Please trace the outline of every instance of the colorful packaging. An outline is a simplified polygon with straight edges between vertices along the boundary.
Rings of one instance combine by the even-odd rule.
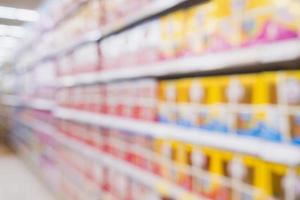
[[[284,116],[278,105],[279,101],[278,93],[279,79],[280,76],[276,73],[260,73],[262,74],[245,75],[233,77],[231,78],[227,92],[230,103],[231,101],[230,110],[234,113],[234,117],[231,123],[237,133],[242,135],[257,136],[269,140],[276,141],[280,141],[284,140],[285,136],[283,132],[284,122]]]
[[[239,20],[241,16],[241,12],[239,2],[234,2],[234,0],[213,0],[212,2],[213,10],[210,16],[208,16],[209,24],[211,26],[207,33],[208,35],[208,51],[218,51],[227,50],[236,47],[240,44],[241,33],[240,32],[240,22]]]
[[[159,121],[165,123],[176,123],[177,119],[177,103],[176,105],[177,97],[177,92],[176,81],[161,81],[160,84],[160,89],[159,96],[160,94],[159,111]]]
[[[209,83],[208,98],[207,102],[209,106],[208,122],[207,123],[204,127],[204,128],[208,130],[221,132],[226,134],[229,130],[229,122],[230,118],[228,116],[228,110],[226,94],[226,87],[228,83],[228,79],[225,77],[220,77],[222,76],[218,77],[213,77],[209,78],[208,83]]]
[[[293,38],[297,38],[299,35],[299,11],[296,9],[299,8],[299,2],[291,0],[285,1],[287,0],[249,0],[244,4],[245,8],[245,15],[243,19],[242,25],[243,35],[242,33],[243,45],[245,46],[282,40]]]
[[[213,26],[211,22],[212,18],[212,15],[214,7],[214,3],[211,1],[208,3],[202,4],[189,8],[186,12],[187,18],[187,22],[185,34],[185,46],[186,54],[191,55],[199,55],[205,52],[208,48],[209,35],[212,31],[213,30]]]
[[[255,87],[254,92],[253,104],[255,115],[254,119],[256,123],[255,128],[259,133],[261,137],[268,140],[277,141],[282,141],[286,137],[283,132],[283,125],[284,117],[282,112],[278,106],[279,100],[279,95],[278,91],[279,85],[279,78],[280,76],[276,73],[262,73],[259,77]]]
[[[163,59],[167,59],[174,58],[183,54],[184,50],[183,42],[184,42],[185,21],[186,17],[184,10],[180,10],[161,18],[161,23],[162,45],[162,53],[161,58]]]
[[[208,116],[208,109],[207,104],[208,96],[209,84],[205,78],[196,78],[192,79],[185,79],[178,81],[177,85],[178,91],[178,116],[177,123],[184,126],[191,127],[196,127],[203,128],[207,124]]]
[[[289,199],[288,196],[292,194],[289,194],[289,191],[293,191],[294,183],[293,184],[294,175],[290,173],[284,165],[270,163],[266,166],[268,167],[268,171],[265,175],[264,180],[265,178],[266,183],[268,183],[271,185],[265,185],[266,191],[268,195],[273,197],[277,199]]]
[[[189,147],[185,144],[180,142],[177,142],[177,161],[175,162],[175,166],[176,164],[178,170],[177,174],[176,181],[179,185],[187,190],[191,191],[193,182],[192,181],[192,174],[190,170],[187,170],[190,168],[184,168],[186,167],[190,167],[192,163],[191,162],[191,158],[190,156],[191,152],[191,148],[187,148]]]
[[[284,91],[282,97],[285,104],[289,108],[285,108],[288,110],[288,127],[285,131],[289,138],[291,138],[292,142],[298,144],[300,144],[300,72],[298,71],[292,71],[288,72],[284,72],[284,81],[281,82],[282,90]]]
[[[190,112],[189,105],[188,90],[189,84],[189,80],[187,79],[182,79],[177,81],[176,80],[177,96],[177,124],[183,126],[189,127],[193,125],[191,120],[190,119],[190,115],[189,110]]]
[[[254,96],[254,89],[256,85],[257,79],[257,75],[244,75],[230,76],[228,84],[226,91],[227,98],[229,103],[230,117],[232,118],[230,122],[231,123],[230,127],[232,127],[233,132],[237,132],[237,134],[244,135],[255,136],[259,136],[259,132],[254,131],[254,124],[255,124],[253,115],[253,107],[252,103]]]

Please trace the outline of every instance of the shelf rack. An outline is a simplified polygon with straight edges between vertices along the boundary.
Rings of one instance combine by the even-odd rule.
[[[100,152],[88,146],[62,135],[57,131],[53,133],[53,129],[46,124],[42,122],[37,122],[30,124],[20,121],[24,125],[34,130],[39,131],[52,137],[60,144],[66,147],[71,149],[76,152],[97,162],[102,164],[103,166],[107,166],[117,171],[125,174],[135,179],[158,192],[165,194],[167,194],[171,197],[175,198],[179,200],[207,200],[205,197],[201,198],[178,186],[162,178],[144,171],[139,168],[119,159],[113,157]]]
[[[134,66],[122,69],[103,71],[96,73],[92,73],[63,77],[59,79],[58,84],[61,87],[72,87],[78,85],[112,82],[112,81],[148,77],[163,77],[188,74],[193,73],[202,73],[212,71],[237,68],[241,68],[241,66],[265,66],[276,63],[294,61],[298,61],[300,58],[300,39],[295,39],[293,40],[283,41],[270,44],[264,44],[247,48],[237,49],[223,52],[206,54],[208,55],[181,58],[173,60],[160,62],[141,66]]]
[[[112,24],[102,28],[100,31],[93,31],[86,33],[83,37],[71,44],[65,45],[65,46],[54,51],[47,55],[45,55],[40,58],[35,59],[32,63],[27,66],[25,66],[25,70],[20,73],[22,73],[33,68],[37,64],[46,60],[56,58],[64,55],[68,53],[73,51],[79,47],[85,44],[93,42],[97,42],[108,36],[118,32],[131,26],[138,23],[151,18],[167,11],[175,7],[190,1],[192,0],[173,0],[171,1],[156,1],[153,3],[133,14],[123,18]],[[78,9],[90,0],[87,0],[80,4],[72,12]],[[63,21],[68,19],[68,17],[64,17],[59,23],[60,25]],[[201,1],[207,1],[205,0],[201,0]]]
[[[256,138],[238,136],[234,133],[225,134],[220,132],[214,132],[197,129],[181,127],[173,125],[142,121],[114,116],[98,114],[75,110],[58,108],[55,112],[55,116],[58,118],[89,124],[102,127],[106,127],[118,130],[130,131],[134,133],[147,135],[156,138],[173,139],[189,143],[217,148],[235,152],[248,154],[262,158],[264,160],[272,162],[285,164],[291,166],[296,166],[300,164],[300,148],[299,148],[290,144],[272,143],[274,142],[263,141]]]

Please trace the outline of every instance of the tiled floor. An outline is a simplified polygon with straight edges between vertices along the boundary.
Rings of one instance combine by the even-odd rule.
[[[0,153],[0,200],[55,200],[48,191],[38,180],[21,160],[12,153]]]

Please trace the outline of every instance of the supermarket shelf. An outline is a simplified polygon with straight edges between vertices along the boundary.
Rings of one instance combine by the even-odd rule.
[[[35,65],[44,61],[53,59],[54,58],[64,55],[65,55],[80,47],[85,44],[93,42],[95,42],[101,38],[101,32],[99,31],[91,31],[93,32],[89,32],[79,39],[79,40],[68,45],[64,45],[61,49],[54,49],[54,51],[46,55],[44,55],[39,58],[38,58],[26,67],[25,66],[25,71],[29,70],[35,67]]]
[[[216,53],[211,53],[203,56],[195,57],[188,57],[146,65],[107,71],[96,73],[85,74],[74,76],[67,76],[59,79],[59,85],[62,87],[69,87],[84,84],[88,84],[114,81],[117,80],[137,78],[148,77],[160,77],[185,74],[194,73],[201,73],[225,69],[239,68],[247,66],[266,66],[270,64],[284,62],[300,60],[300,39],[292,40],[254,46],[252,47]]]
[[[235,152],[248,154],[260,157],[267,161],[286,164],[291,166],[300,165],[300,148],[289,144],[283,144],[264,141],[254,138],[237,136],[235,133],[227,134],[202,130],[157,123],[141,121],[119,117],[86,112],[60,108],[54,112],[57,117],[63,119],[96,125],[116,129],[131,131],[138,134],[148,135],[154,137],[173,139],[195,144],[223,149]]]
[[[96,42],[108,36],[140,22],[151,17],[159,14],[172,8],[188,1],[189,0],[174,0],[170,1],[156,1],[150,5],[133,14],[123,18],[112,24],[105,27],[100,31],[93,31],[85,35],[77,41],[71,44],[65,46],[61,49],[56,50],[47,55],[41,56],[43,57],[37,59],[27,67],[25,67],[26,71],[31,69],[36,64],[44,61],[50,59],[54,58],[59,57],[73,51],[82,45],[88,43],[92,42]],[[86,0],[77,7],[81,7],[85,3],[89,1]]]
[[[89,147],[80,143],[60,135],[57,138],[60,143],[87,157],[88,157],[102,164],[125,174],[126,174],[134,179],[139,181],[144,184],[162,193],[166,193],[176,199],[181,200],[187,200],[185,199],[194,200],[203,200],[207,199],[198,197],[170,182],[163,179],[159,177],[146,172],[137,167],[131,165],[124,161],[120,160],[108,155],[104,154]]]
[[[52,26],[47,29],[43,31],[35,38],[28,44],[24,46],[18,54],[18,60],[24,56],[22,55],[25,55],[28,49],[28,47],[34,46],[43,36],[44,35],[49,32],[53,30],[59,26],[61,24],[69,19],[83,6],[91,0],[82,0],[78,2],[80,3],[74,4],[76,5],[72,7],[68,10],[66,12],[64,16],[56,21]],[[44,59],[45,58],[41,59],[44,60]],[[48,56],[47,57],[48,59]]]

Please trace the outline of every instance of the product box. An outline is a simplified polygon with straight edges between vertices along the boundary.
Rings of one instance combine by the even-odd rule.
[[[233,0],[214,0],[211,2],[212,12],[206,17],[208,18],[209,28],[207,28],[208,40],[208,51],[222,51],[230,49],[239,46],[241,37],[240,24],[241,24],[239,20],[241,18],[240,3]]]
[[[158,97],[157,95],[158,87],[157,81],[153,79],[142,79],[131,85],[135,88],[135,93],[133,96],[134,99],[131,99],[131,102],[135,102],[136,106],[137,105],[135,114],[135,118],[143,120],[154,121],[157,119],[157,115]]]
[[[178,81],[178,98],[180,102],[178,104],[178,121],[177,119],[178,124],[183,125],[189,127],[193,127],[204,128],[207,123],[209,110],[207,103],[208,97],[208,92],[210,85],[207,78],[194,78],[192,79],[185,79]]]
[[[159,100],[160,100],[159,105],[159,121],[165,123],[176,123],[177,121],[177,102],[176,104],[177,98],[177,94],[178,96],[177,90],[177,86],[176,81],[162,81],[160,82]]]
[[[73,56],[74,63],[73,64],[73,74],[77,74],[91,72],[95,72],[99,70],[100,69],[99,62],[100,64],[99,55],[99,48],[97,44],[95,43],[89,43],[82,46],[74,51],[72,56]]]
[[[157,158],[162,158],[163,156],[162,150],[163,146],[163,139],[160,139],[156,138],[151,141],[150,146],[151,151],[153,151],[154,155],[156,155],[153,159],[149,160],[150,167],[150,171],[154,174],[160,176],[162,176],[163,173],[161,160]]]
[[[232,118],[230,122],[230,126],[234,132],[240,135],[259,136],[260,133],[255,130],[253,126],[255,125],[253,114],[253,107],[252,103],[254,98],[255,93],[256,82],[258,81],[256,73],[252,75],[242,75],[230,76],[228,84],[226,90],[226,95],[229,103],[228,107],[230,112],[230,117]]]
[[[208,94],[207,104],[209,105],[207,122],[203,127],[203,128],[211,131],[215,131],[223,133],[227,133],[230,129],[229,125],[230,117],[228,117],[228,102],[226,96],[226,87],[228,83],[228,78],[224,76],[225,77],[221,76],[217,77],[210,77],[208,80],[209,87]]]
[[[300,144],[300,72],[298,71],[285,71],[287,72],[283,72],[285,77],[281,83],[280,85],[282,86],[283,94],[282,96],[284,101],[285,105],[288,106],[288,117],[287,115],[289,125],[288,126],[288,130],[284,130],[289,137],[292,141],[293,143]]]
[[[178,147],[178,143],[175,141],[171,141],[163,140],[162,143],[160,150],[161,160],[160,159],[161,173],[162,177],[170,181],[175,182],[178,176],[178,172],[177,167],[174,163],[178,162],[178,153],[177,149]]]
[[[159,61],[161,53],[161,45],[162,41],[160,29],[160,20],[159,22],[158,18],[147,23],[146,28],[145,26],[144,38],[143,42],[140,43],[144,44],[144,50],[140,50],[140,48],[137,53],[136,51],[137,61],[138,63],[144,65],[148,63],[151,63]]]
[[[282,133],[283,128],[283,124],[284,118],[283,114],[278,106],[279,100],[279,95],[278,91],[279,83],[279,75],[275,73],[262,73],[258,78],[258,80],[254,89],[254,95],[252,104],[254,109],[254,120],[255,126],[254,124],[255,129],[254,130],[259,132],[260,137],[268,140],[277,141],[282,141],[286,136]]]
[[[177,96],[177,120],[176,120],[178,125],[182,126],[191,127],[193,122],[190,118],[189,99],[189,86],[190,80],[186,79],[176,80]]]
[[[236,132],[241,135],[244,135],[260,137],[264,139],[275,141],[282,141],[286,137],[283,132],[285,117],[282,111],[279,107],[279,85],[280,75],[276,73],[259,73],[261,74],[231,76],[227,90],[227,94],[230,104],[229,108],[231,113],[233,113],[233,118],[231,121],[231,125]]]
[[[161,40],[162,50],[161,59],[171,59],[180,56],[184,53],[184,37],[186,14],[184,10],[180,10],[170,14],[161,18],[161,34],[162,42]]]
[[[260,0],[248,0],[245,4],[245,16],[243,17],[242,28],[242,41],[243,46],[253,45],[262,43],[266,43],[275,41],[288,39],[295,38],[299,37],[299,12],[295,10],[299,7],[299,2],[293,1]]]
[[[213,29],[213,25],[211,24],[212,16],[214,9],[214,5],[213,1],[208,2],[210,3],[206,3],[194,6],[190,8],[186,11],[186,23],[184,39],[185,45],[185,53],[188,55],[199,55],[205,53],[208,49],[209,36],[211,33]]]

